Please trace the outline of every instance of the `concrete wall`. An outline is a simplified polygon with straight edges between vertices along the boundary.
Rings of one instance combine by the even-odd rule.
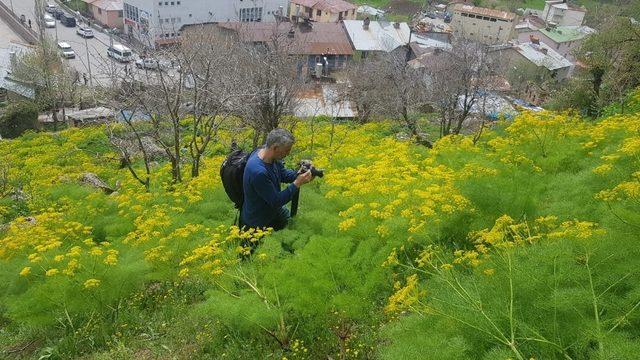
[[[8,24],[10,28],[18,34],[23,40],[32,45],[37,43],[38,41],[37,33],[31,29],[22,25],[19,20],[18,16],[12,13],[10,9],[2,2],[0,2],[0,17]],[[32,26],[36,26],[33,23]]]
[[[480,42],[486,44],[505,44],[512,38],[515,28],[516,19],[509,21],[498,19],[495,21],[488,21],[481,18],[475,18],[463,16],[463,12],[455,11],[452,18],[452,25],[454,29],[454,33],[464,38]]]
[[[89,4],[89,10],[95,20],[101,24],[106,26],[110,28],[123,28],[123,18],[119,16],[119,11],[111,10],[108,11],[99,9],[98,7],[91,4]]]

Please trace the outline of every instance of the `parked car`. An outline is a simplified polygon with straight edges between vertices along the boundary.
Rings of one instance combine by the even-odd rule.
[[[55,8],[51,13],[54,18],[60,20],[62,16],[64,13],[61,9]]]
[[[60,19],[60,22],[67,27],[75,27],[76,25],[76,21],[75,17],[65,14],[63,14]]]
[[[156,60],[151,58],[145,58],[143,59],[138,59],[135,63],[136,67],[140,69],[159,70],[163,69],[162,68],[161,64]]]
[[[45,14],[43,17],[45,27],[49,28],[53,28],[56,26],[56,22],[54,18],[50,15],[49,14]]]
[[[45,11],[49,13],[53,13],[53,11],[57,9],[57,7],[56,5],[51,3],[47,3],[45,6]]]
[[[446,23],[450,23],[452,20],[452,14],[450,13],[445,13],[444,18],[444,22]]]
[[[120,44],[115,44],[107,49],[107,56],[115,59],[121,62],[129,62],[133,60],[133,55],[132,51],[128,48]]]
[[[81,27],[78,27],[76,31],[77,34],[84,38],[93,38],[94,36],[92,29],[87,27]]]
[[[74,51],[68,43],[64,42],[60,42],[57,44],[60,53],[63,58],[68,59],[72,59],[76,56]]]

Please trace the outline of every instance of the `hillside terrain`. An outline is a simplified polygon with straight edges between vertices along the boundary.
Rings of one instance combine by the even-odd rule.
[[[586,120],[570,112],[524,113],[487,131],[475,143],[473,136],[451,135],[438,140],[431,150],[398,136],[398,126],[384,121],[360,125],[322,121],[298,121],[293,128],[298,140],[286,162],[291,168],[300,159],[309,158],[327,174],[302,189],[299,213],[289,228],[278,232],[258,230],[242,231],[232,225],[236,213],[223,190],[218,171],[233,139],[248,149],[252,134],[224,130],[207,153],[199,177],[190,177],[189,164],[185,163],[182,183],[171,183],[171,165],[161,158],[153,161],[149,192],[123,168],[102,127],[75,128],[54,133],[28,133],[16,139],[0,141],[0,283],[0,357],[7,359],[266,359],[633,359],[640,351],[640,255],[640,94],[637,90],[630,98],[622,115],[612,107],[602,119]],[[79,181],[88,173],[95,174],[116,192],[100,190]],[[247,241],[260,244],[250,257]]]

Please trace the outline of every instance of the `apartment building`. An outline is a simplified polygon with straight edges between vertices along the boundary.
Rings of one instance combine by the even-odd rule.
[[[286,12],[288,0],[224,0],[220,1],[200,0],[124,0],[124,32],[145,46],[152,48],[163,45],[174,43],[179,39],[181,28],[186,25],[205,23],[233,21],[248,22],[274,22],[276,15]]]
[[[357,6],[348,2],[341,0],[291,0],[289,7],[289,17],[292,22],[304,20],[309,20],[317,22],[336,22],[342,20],[356,20],[356,14]]]
[[[461,3],[456,3],[453,8],[452,27],[453,25],[455,35],[468,39],[491,45],[507,43],[513,37],[516,21],[516,14],[510,12],[478,7],[468,5]]]
[[[541,16],[541,18],[545,23],[560,26],[581,26],[587,10],[583,7],[567,3],[566,0],[549,0],[545,2],[545,6]]]

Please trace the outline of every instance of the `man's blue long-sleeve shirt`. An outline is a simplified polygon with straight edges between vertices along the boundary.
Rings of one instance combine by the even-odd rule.
[[[241,215],[242,223],[247,226],[252,227],[268,227],[282,206],[291,201],[293,195],[298,189],[292,182],[296,179],[297,174],[294,170],[285,169],[281,161],[275,161],[272,163],[266,163],[258,156],[259,150],[253,152],[248,159],[243,176],[243,180],[244,200]],[[292,183],[281,191],[281,183]]]

